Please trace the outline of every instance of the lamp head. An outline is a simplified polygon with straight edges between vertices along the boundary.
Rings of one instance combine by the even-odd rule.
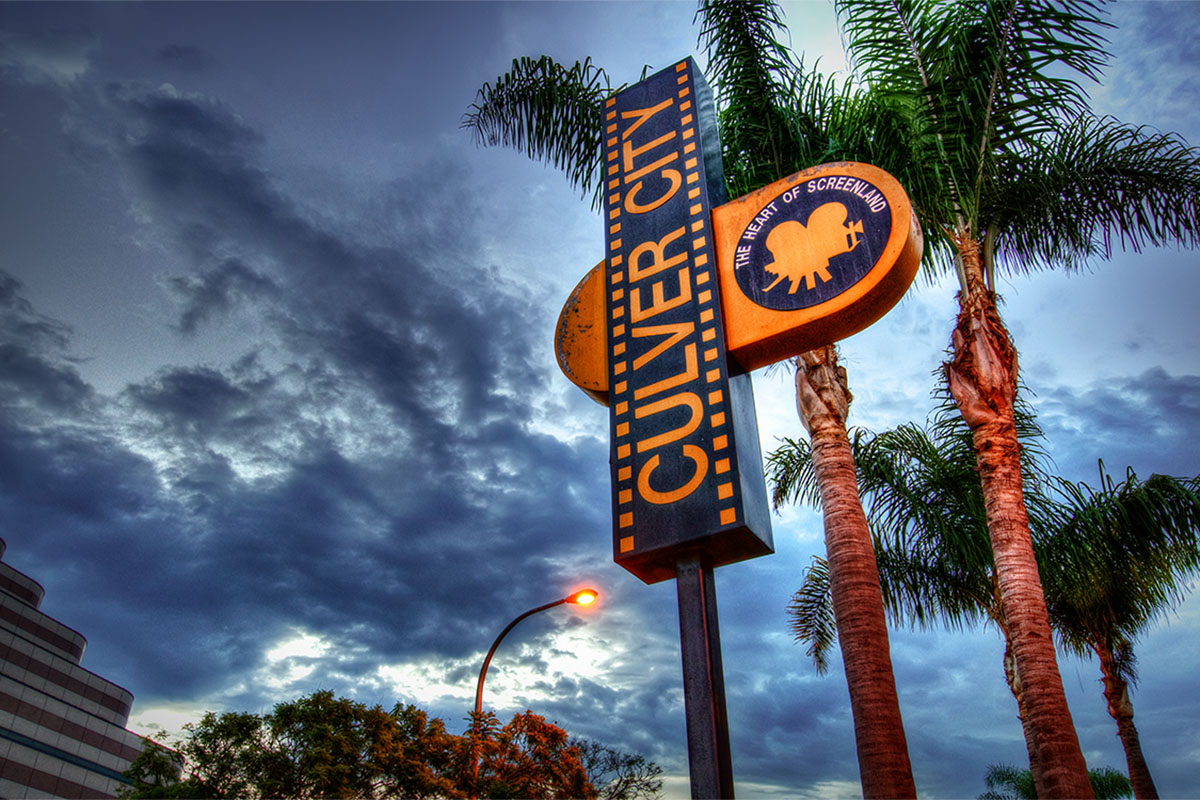
[[[585,606],[593,603],[598,599],[598,594],[595,590],[589,589],[584,589],[573,593],[566,598],[565,602]]]

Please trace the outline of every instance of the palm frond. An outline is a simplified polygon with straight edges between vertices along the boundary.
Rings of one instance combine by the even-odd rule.
[[[1036,798],[1036,791],[1031,770],[1027,769],[1020,769],[1008,764],[993,764],[988,766],[985,776],[985,783],[990,791],[979,797],[1000,800],[1020,800],[1026,798]]]
[[[1003,148],[1087,110],[1087,93],[1080,81],[1098,82],[1109,57],[1103,32],[1113,26],[1104,18],[1102,3],[1091,0],[997,0],[978,6],[984,11],[980,23],[982,35],[981,50],[988,71],[987,80],[990,87],[991,120],[986,127],[995,131],[995,148]]]
[[[792,620],[791,627],[795,640],[808,645],[806,652],[812,659],[818,673],[823,674],[829,669],[828,656],[837,637],[828,564],[823,558],[814,555],[812,563],[804,574],[801,587],[794,595],[787,611]]]
[[[1132,783],[1126,775],[1111,767],[1089,769],[1088,775],[1096,800],[1122,800],[1126,798],[1134,798],[1135,794]]]
[[[785,437],[780,446],[766,456],[764,465],[767,478],[772,488],[772,503],[776,510],[787,504],[799,504],[820,508],[820,494],[808,440],[797,440]]]
[[[1142,482],[1131,469],[1119,484],[1105,473],[1101,464],[1101,484],[1098,489],[1061,480],[1056,485],[1061,510],[1057,534],[1040,545],[1046,556],[1039,562],[1052,624],[1065,648],[1086,655],[1097,641],[1111,648],[1132,673],[1132,642],[1162,615],[1181,601],[1191,586],[1185,580],[1200,571],[1200,499],[1188,482],[1157,474]]]
[[[921,155],[906,171],[936,176],[936,181],[907,181],[903,171],[896,174],[909,190],[927,231],[936,231],[938,225],[956,227],[982,239],[981,214],[991,194],[1008,179],[1009,153],[1034,136],[1049,135],[1059,123],[1087,111],[1087,98],[1081,82],[1097,80],[1107,59],[1103,32],[1108,26],[1099,3],[1088,0],[992,0],[972,3],[920,0],[838,0],[836,7],[853,65],[874,90],[910,99],[912,149]]]
[[[877,542],[876,557],[885,609],[892,623],[927,629],[939,624],[947,630],[959,630],[977,622],[999,619],[999,610],[994,598],[990,571],[957,564],[951,558],[938,558],[933,554],[917,550],[909,551],[888,548]]]
[[[938,42],[937,5],[923,0],[836,0],[835,8],[852,65],[868,82],[896,89],[918,90],[917,94],[923,95],[934,80],[929,63]]]
[[[805,149],[802,133],[789,121],[785,109],[800,83],[808,82],[803,69],[783,41],[786,31],[780,6],[772,0],[701,0],[695,17],[700,26],[699,43],[706,51],[708,77],[714,87],[722,134],[723,161],[729,194],[735,198],[806,166],[802,154]]]
[[[1010,179],[996,191],[984,215],[998,224],[1002,232],[998,253],[1001,263],[1016,272],[1042,267],[1077,268],[1089,256],[1111,257],[1115,247],[1138,251],[1144,246],[1158,246],[1174,241],[1194,246],[1200,243],[1200,148],[1191,147],[1177,135],[1126,125],[1112,118],[1086,114],[1058,128],[1049,136],[1031,140],[1005,163]]]
[[[587,59],[568,68],[546,55],[536,59],[528,57],[514,59],[511,70],[481,87],[475,101],[464,115],[461,126],[470,130],[477,144],[512,148],[563,171],[571,183],[585,196],[592,193],[594,209],[599,207],[602,137],[602,101],[613,92],[607,74]]]

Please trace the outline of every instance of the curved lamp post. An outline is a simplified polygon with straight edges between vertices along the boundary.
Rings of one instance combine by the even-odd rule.
[[[477,684],[474,712],[474,724],[476,731],[476,749],[478,745],[478,735],[479,717],[482,712],[482,701],[484,682],[487,671],[494,654],[503,639],[516,625],[529,616],[563,604],[591,605],[598,597],[598,593],[591,589],[582,589],[555,601],[531,609],[521,614],[511,621],[501,632],[491,646],[482,665]],[[476,750],[473,755],[473,775],[476,779],[478,775],[478,754]]]

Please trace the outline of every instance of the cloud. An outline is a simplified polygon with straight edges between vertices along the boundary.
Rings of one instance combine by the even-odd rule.
[[[125,175],[125,186],[147,239],[185,270],[161,281],[179,304],[178,331],[189,333],[254,324],[257,332],[223,363],[166,366],[113,397],[96,397],[61,354],[70,346],[70,329],[34,312],[11,280],[1,285],[12,341],[9,404],[42,386],[33,417],[9,421],[0,461],[23,465],[0,483],[0,500],[19,564],[23,541],[38,560],[22,564],[54,591],[102,600],[68,603],[73,626],[104,634],[105,647],[91,649],[89,665],[103,674],[122,675],[148,702],[197,694],[256,708],[276,694],[337,677],[345,691],[387,686],[379,666],[425,670],[473,659],[508,611],[545,602],[545,589],[572,580],[604,554],[607,525],[606,444],[586,435],[569,444],[542,431],[554,403],[536,410],[529,398],[543,395],[551,365],[536,364],[529,297],[489,267],[471,223],[486,215],[469,194],[446,187],[471,183],[464,174],[449,182],[420,174],[396,176],[362,217],[291,192],[262,165],[263,137],[229,107],[211,98],[164,88],[114,84],[102,105],[74,112],[105,114],[84,127]],[[330,647],[303,664],[270,659],[271,648],[299,630]],[[568,680],[553,660],[542,665],[544,693],[573,697],[602,689]],[[95,412],[67,425],[66,411],[87,401]],[[556,619],[549,636],[570,630],[569,622]],[[137,626],[114,628],[118,619],[139,619]]]
[[[214,62],[212,57],[204,49],[194,46],[175,43],[170,43],[158,49],[155,53],[156,60],[165,65],[187,72],[201,72],[210,68]]]
[[[1171,374],[1157,365],[1138,375],[1096,381],[1080,390],[1065,386],[1041,391],[1036,400],[1038,418],[1053,446],[1051,453],[1064,476],[1094,484],[1098,480],[1097,463],[1102,459],[1109,473],[1119,476],[1130,466],[1144,479],[1154,472],[1179,476],[1199,475],[1193,444],[1200,432],[1200,376]]]
[[[180,300],[183,307],[177,328],[185,333],[195,333],[199,326],[215,315],[227,313],[241,302],[258,298],[268,298],[276,294],[277,288],[272,280],[255,272],[239,261],[231,259],[198,275],[172,276],[167,279],[167,289]]]
[[[77,24],[19,33],[0,31],[0,70],[9,69],[25,82],[67,85],[77,80],[89,70],[91,58],[98,45],[98,39],[86,25]]]
[[[1130,124],[1147,124],[1162,130],[1171,130],[1193,118],[1200,99],[1200,89],[1192,78],[1200,61],[1200,45],[1190,33],[1191,26],[1179,23],[1183,16],[1191,15],[1194,21],[1194,10],[1190,9],[1182,14],[1170,13],[1182,7],[1160,1],[1114,5],[1111,19],[1118,27],[1108,35],[1113,43],[1111,49],[1122,54],[1122,60],[1110,66],[1104,85],[1092,91],[1106,113],[1112,113]],[[1197,131],[1183,132],[1196,144]],[[1163,69],[1168,64],[1174,68]]]
[[[79,376],[68,349],[71,332],[68,326],[36,312],[22,295],[20,282],[0,269],[0,402],[12,409],[48,408],[62,413],[73,414],[81,412],[92,399],[92,391]]]

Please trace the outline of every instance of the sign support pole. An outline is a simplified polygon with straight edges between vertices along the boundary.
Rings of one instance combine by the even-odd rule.
[[[698,553],[681,557],[676,565],[684,691],[691,790],[693,798],[734,798],[734,792],[713,571]]]

